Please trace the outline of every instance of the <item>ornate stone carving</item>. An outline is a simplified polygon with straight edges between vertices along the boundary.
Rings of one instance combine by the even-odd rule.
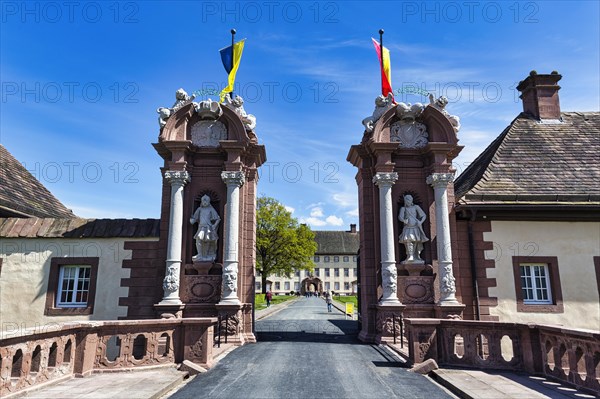
[[[445,187],[451,182],[454,180],[454,173],[433,173],[433,174],[427,177],[425,182],[435,188],[437,186],[441,186]]]
[[[399,212],[398,218],[404,225],[399,241],[406,247],[407,259],[403,262],[410,263],[424,263],[420,256],[423,249],[423,243],[429,240],[425,234],[422,225],[426,219],[426,215],[419,205],[413,205],[413,199],[412,195],[408,194],[404,196],[404,205]]]
[[[186,91],[182,88],[181,88],[176,91],[176,100],[172,107],[171,106],[172,112],[173,113],[174,113],[181,108],[186,105],[192,102],[192,101],[195,97],[195,93],[191,96],[188,95]]]
[[[176,100],[171,108],[164,107],[160,107],[156,110],[159,115],[159,125],[161,129],[165,126],[168,119],[178,110],[185,105],[190,103],[195,97],[195,95],[191,96],[190,97],[184,89],[181,88],[176,91]]]
[[[243,106],[244,102],[243,98],[237,95],[232,101],[230,94],[227,94],[224,99],[224,103],[230,106],[240,117],[247,131],[253,131],[256,126],[256,117],[251,114],[247,114]]]
[[[378,333],[382,333],[386,335],[394,335],[394,323],[396,335],[400,335],[401,329],[401,324],[402,320],[401,315],[394,312],[384,311],[378,311],[376,319],[376,329]]]
[[[182,300],[186,303],[217,303],[220,297],[220,289],[222,277],[219,275],[206,275],[202,276],[198,275],[187,275],[183,277],[183,285]]]
[[[178,291],[179,287],[179,268],[176,264],[172,264],[168,266],[166,274],[163,281],[163,288],[166,294],[167,292],[172,293]]]
[[[228,136],[227,129],[223,123],[215,120],[202,120],[193,124],[191,128],[191,139],[193,144],[200,147],[218,147],[221,140],[226,140]]]
[[[184,185],[191,180],[188,172],[186,171],[175,171],[169,170],[164,172],[164,178],[172,185]]]
[[[237,312],[233,314],[226,313],[220,314],[221,318],[220,320],[221,326],[221,332],[230,336],[236,335],[240,330],[241,312]]]
[[[452,272],[452,263],[447,264],[443,264],[443,271],[442,273],[440,289],[444,296],[453,296],[456,292],[455,279]]]
[[[375,124],[386,111],[393,107],[394,104],[393,99],[393,94],[389,93],[387,97],[380,95],[375,99],[375,108],[371,116],[367,117],[363,119],[362,123],[365,127],[366,132],[370,133],[373,132]]]
[[[162,129],[166,124],[168,119],[171,115],[172,113],[171,109],[164,107],[160,107],[156,110],[159,115],[159,120],[158,118],[160,129]]]
[[[461,126],[459,117],[454,115],[450,115],[445,108],[448,104],[448,100],[445,96],[441,96],[435,101],[433,94],[429,94],[430,106],[434,107],[444,114],[449,120],[455,131],[455,133],[459,131]]]
[[[407,123],[415,121],[421,115],[424,110],[423,104],[417,102],[417,103],[411,105],[410,103],[408,104],[401,102],[397,104],[395,113],[398,118],[402,121]]]
[[[225,267],[223,271],[223,297],[233,297],[233,296],[237,297],[237,276],[238,272],[237,267]]]
[[[202,336],[200,336],[198,340],[191,346],[189,350],[191,355],[195,358],[198,359],[202,359],[203,351]]]
[[[229,186],[230,185],[234,185],[238,187],[240,187],[244,184],[245,180],[245,176],[244,172],[240,171],[226,171],[221,173],[221,177],[225,184]]]
[[[197,113],[201,119],[209,119],[216,120],[221,116],[223,112],[219,103],[215,102],[210,99],[197,103],[194,103],[194,108]]]
[[[424,147],[428,142],[428,135],[425,125],[415,120],[420,116],[424,109],[423,105],[419,103],[412,105],[403,103],[399,103],[396,107],[396,114],[400,120],[400,121],[393,123],[390,127],[390,141],[399,143],[400,148],[406,148],[411,149]]]
[[[198,223],[198,228],[194,237],[197,251],[197,255],[193,256],[192,261],[197,262],[213,261],[216,259],[218,235],[217,234],[218,227],[221,220],[217,212],[211,204],[210,196],[204,195],[201,199],[201,203],[190,219],[191,224]]]
[[[382,272],[382,283],[384,287],[387,291],[392,297],[397,297],[397,270],[396,266],[392,264],[387,266]]]
[[[394,184],[398,179],[398,174],[395,172],[386,173],[382,172],[378,172],[380,173],[376,173],[372,180],[374,184],[378,186],[384,185],[388,185],[390,186]]]
[[[434,301],[433,281],[434,277],[430,276],[406,276],[401,278],[403,281],[404,290],[403,301],[401,302],[408,304],[418,304],[433,303]]]

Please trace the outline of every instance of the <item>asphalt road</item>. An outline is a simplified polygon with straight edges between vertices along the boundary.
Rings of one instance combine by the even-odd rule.
[[[230,353],[208,372],[197,376],[181,390],[172,395],[172,399],[195,398],[317,398],[419,398],[434,399],[451,397],[425,377],[408,371],[391,352],[381,346],[362,344],[357,339],[357,322],[345,319],[344,315],[335,310],[328,314],[325,302],[317,298],[303,298],[283,310],[257,323],[257,344],[244,346]]]

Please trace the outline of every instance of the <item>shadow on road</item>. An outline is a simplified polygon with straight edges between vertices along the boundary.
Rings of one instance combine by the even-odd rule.
[[[257,340],[262,342],[275,341],[312,342],[335,343],[360,343],[357,338],[358,330],[357,322],[352,320],[321,320],[302,319],[298,320],[266,320],[258,322],[256,328],[256,334]]]

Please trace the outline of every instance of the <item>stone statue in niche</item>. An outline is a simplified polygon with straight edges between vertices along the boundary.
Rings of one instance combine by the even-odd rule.
[[[420,206],[413,204],[413,197],[410,194],[404,195],[404,205],[400,210],[398,218],[404,225],[400,238],[400,242],[405,245],[407,256],[405,263],[425,263],[419,256],[423,249],[423,243],[429,240],[425,234],[422,225],[426,219],[426,215]]]
[[[217,212],[210,203],[211,199],[208,195],[204,195],[201,199],[201,203],[194,213],[190,221],[191,224],[198,223],[198,228],[194,238],[196,243],[197,253],[192,259],[195,262],[214,262],[216,258],[217,245],[218,237],[217,232],[220,221],[221,220]]]

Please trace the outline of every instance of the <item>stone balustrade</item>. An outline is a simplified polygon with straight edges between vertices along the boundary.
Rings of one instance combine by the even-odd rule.
[[[557,379],[577,387],[600,393],[600,331],[566,329],[559,326],[513,323],[439,319],[404,319],[408,341],[410,359],[415,365],[429,359],[433,359],[441,366],[466,367],[484,369],[502,369],[525,372]]]
[[[217,323],[217,318],[186,318],[179,319],[135,320],[64,323],[41,328],[29,329],[14,335],[6,334],[0,340],[0,396],[3,397],[43,383],[74,377],[83,377],[95,372],[132,370],[136,368],[170,366],[188,360],[205,367],[212,366],[212,351],[214,340],[214,329]]]

